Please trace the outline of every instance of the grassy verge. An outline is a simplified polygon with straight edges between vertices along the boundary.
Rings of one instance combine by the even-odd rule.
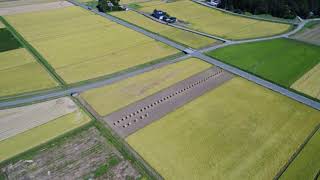
[[[0,21],[4,24],[5,24],[7,28],[16,38],[35,58],[46,70],[58,83],[59,81],[60,86],[66,85],[65,81],[57,74],[53,68],[36,49],[31,46],[20,34],[16,31],[14,27],[9,24],[1,15],[0,17]]]

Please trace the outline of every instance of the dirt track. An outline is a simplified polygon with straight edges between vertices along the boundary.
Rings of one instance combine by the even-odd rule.
[[[27,130],[48,122],[69,113],[76,111],[78,108],[70,98],[64,97],[61,98],[27,106],[14,108],[10,109],[0,110],[0,141],[8,138]]]
[[[49,10],[61,8],[65,7],[72,6],[72,4],[66,1],[58,1],[60,2],[43,3],[39,4],[35,4],[19,6],[12,7],[0,8],[0,15],[11,15],[15,14],[31,12],[38,11]]]
[[[168,113],[174,110],[197,97],[210,90],[217,87],[233,77],[233,75],[216,67],[214,67],[207,70],[189,78],[174,85],[160,92],[128,106],[107,116],[103,118],[106,123],[117,132],[120,136],[124,138],[144,127],[156,120],[157,120],[164,116]]]

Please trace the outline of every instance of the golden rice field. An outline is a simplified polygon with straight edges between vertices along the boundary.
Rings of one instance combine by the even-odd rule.
[[[119,109],[153,94],[174,84],[189,77],[206,69],[211,67],[211,65],[202,61],[197,59],[192,58],[187,60],[182,61],[159,68],[127,79],[117,82],[107,86],[87,91],[81,94],[81,97],[85,99],[99,114],[103,116],[108,114]]]
[[[273,179],[276,174],[284,165],[299,146],[320,121],[320,112],[270,90],[264,88],[242,78],[236,77],[215,89],[194,100],[157,121],[129,136],[126,140],[142,157],[166,179]]]
[[[19,154],[32,148],[44,143],[72,130],[81,126],[91,121],[91,120],[87,114],[80,110],[76,112],[70,113],[66,115],[51,121],[45,124],[36,127],[29,130],[7,139],[0,141],[0,162]]]
[[[143,6],[140,10],[151,13],[155,9],[160,9],[166,12],[180,20],[185,21],[189,28],[197,30],[229,39],[247,39],[268,36],[284,33],[292,27],[290,25],[256,20],[233,15],[232,15],[197,4],[188,0],[183,1],[177,1],[170,3],[159,3],[153,2],[140,4]]]
[[[318,64],[305,74],[292,85],[291,88],[296,89],[294,90],[300,91],[306,94],[316,98],[320,99],[320,64]]]
[[[112,15],[113,15],[124,20],[137,25],[143,28],[161,35],[179,43],[186,45],[193,48],[200,48],[211,45],[211,44],[218,43],[218,41],[211,38],[209,38],[199,35],[186,31],[185,31],[162,24],[154,21],[144,16],[133,11],[120,11],[118,12],[113,12]]]
[[[68,83],[73,83],[99,77],[99,76],[108,75],[120,71],[158,59],[178,53],[177,50],[143,35],[89,12],[78,7],[73,6],[49,11],[36,12],[6,16],[5,19],[35,48],[49,63],[62,78]]]
[[[18,49],[2,52],[0,54],[0,96],[5,96],[33,91],[50,88],[58,86],[58,84],[38,62],[34,58],[25,48]]]

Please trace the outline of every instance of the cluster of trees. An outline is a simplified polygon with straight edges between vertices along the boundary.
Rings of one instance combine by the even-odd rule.
[[[249,12],[253,14],[270,14],[273,16],[283,18],[294,18],[297,16],[304,18],[308,18],[320,15],[320,0],[222,0],[218,7],[229,10],[237,12]]]
[[[121,0],[99,0],[98,2],[97,9],[98,7],[99,11],[103,12],[114,11],[118,11],[123,9],[120,6],[119,1]]]

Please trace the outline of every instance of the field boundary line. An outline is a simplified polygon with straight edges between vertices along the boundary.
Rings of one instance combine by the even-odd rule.
[[[137,168],[139,169],[139,172],[145,175],[152,179],[163,179],[161,175],[156,172],[146,161],[133,150],[129,144],[128,144],[121,138],[105,123],[103,121],[98,113],[83,99],[80,100],[79,97],[72,97],[76,104],[89,115],[93,122],[93,126],[98,129],[98,130],[105,139],[110,141],[111,144],[128,160]],[[91,108],[87,108],[88,105]],[[93,109],[93,112],[89,111]],[[98,114],[98,117],[94,116]],[[84,103],[86,104],[81,104]]]
[[[62,86],[66,85],[65,81],[56,73],[54,69],[36,49],[24,39],[22,35],[6,20],[5,19],[4,17],[0,16],[0,20],[7,28],[17,39],[22,45],[25,48],[34,56],[37,61],[48,73],[48,74]]]
[[[206,37],[210,38],[224,42],[229,42],[233,40],[231,40],[225,39],[221,37],[203,32],[202,32],[195,30],[184,27],[179,25],[168,23],[166,23],[162,21],[157,19],[146,13],[135,9],[129,8],[130,10],[142,15],[152,20],[161,24],[169,26],[182,30],[190,32],[196,34]]]
[[[282,20],[271,19],[260,17],[252,16],[241,14],[236,13],[223,9],[212,6],[209,5],[201,1],[197,0],[190,0],[192,1],[203,6],[220,11],[221,12],[236,16],[247,18],[258,20],[271,22],[278,23],[293,25],[298,25],[299,23]]]
[[[285,164],[279,171],[275,176],[274,179],[277,180],[279,179],[292,163],[304,148],[312,138],[317,132],[319,129],[320,131],[320,122],[311,132],[306,138],[302,144],[300,145],[299,146]]]
[[[35,94],[23,97],[8,99],[7,99],[3,101],[0,100],[0,109],[4,109],[13,107],[17,107],[29,104],[32,104],[36,102],[41,102],[50,99],[52,99],[68,95],[75,92],[82,92],[91,89],[100,87],[114,83],[134,76],[153,70],[170,64],[185,60],[186,59],[191,58],[191,55],[184,55],[173,59],[161,61],[161,62],[143,67],[130,72],[126,72],[112,77],[104,78],[95,81],[83,83],[73,87],[69,87],[51,92],[42,92],[38,94]]]

